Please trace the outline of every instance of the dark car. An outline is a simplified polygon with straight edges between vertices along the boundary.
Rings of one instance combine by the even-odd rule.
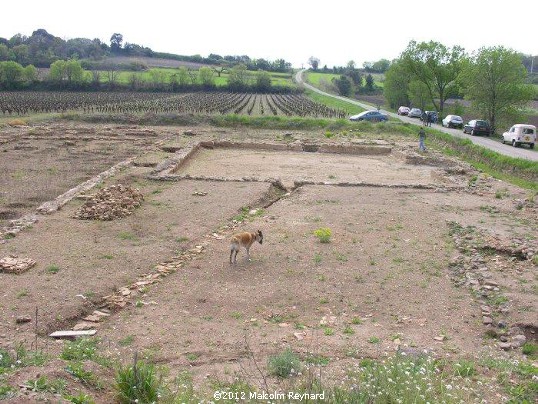
[[[379,112],[380,111],[372,110],[370,111],[364,111],[356,115],[351,116],[349,119],[352,121],[368,121],[377,122],[386,121],[388,120],[388,116]]]
[[[425,122],[428,123],[437,123],[438,119],[438,113],[435,111],[424,111],[420,119]],[[426,120],[427,118],[427,122]]]
[[[491,132],[491,130],[490,126],[488,122],[484,120],[472,120],[463,126],[463,133],[468,133],[474,136],[474,135],[478,135],[483,134],[483,135],[490,136]]]

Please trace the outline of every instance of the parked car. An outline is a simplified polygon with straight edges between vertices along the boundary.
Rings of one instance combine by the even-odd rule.
[[[513,147],[518,147],[523,144],[528,144],[531,149],[534,148],[537,139],[536,126],[532,125],[522,124],[516,124],[511,127],[508,131],[503,133],[502,138],[502,143],[510,143]]]
[[[398,109],[397,114],[400,115],[408,115],[410,111],[410,108],[406,106],[400,106]]]
[[[442,121],[442,126],[445,126],[449,128],[463,128],[464,124],[463,125],[463,120],[460,116],[456,115],[447,115]]]
[[[463,133],[468,133],[471,135],[478,135],[483,134],[487,136],[490,136],[491,132],[491,130],[490,126],[488,122],[484,120],[472,120],[463,126]]]
[[[370,111],[364,111],[356,115],[351,116],[349,119],[352,121],[368,121],[375,122],[388,121],[388,116],[376,110],[372,110]]]
[[[420,119],[424,122],[437,123],[438,119],[438,115],[436,111],[424,111],[424,113],[422,114]],[[425,120],[428,119],[428,121]]]
[[[420,118],[422,116],[422,112],[421,109],[417,108],[413,108],[409,111],[408,115],[409,117],[416,118]]]

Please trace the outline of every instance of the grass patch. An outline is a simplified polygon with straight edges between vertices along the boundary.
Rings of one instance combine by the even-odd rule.
[[[134,366],[120,367],[117,371],[115,381],[115,389],[117,393],[117,398],[119,402],[123,404],[140,403],[153,403],[158,401],[163,392],[164,388],[161,378],[157,373],[153,365],[135,361]]]
[[[75,360],[77,361],[90,360],[96,358],[97,349],[97,345],[98,341],[96,339],[84,338],[80,339],[66,342],[60,355],[60,358],[69,361]]]
[[[271,375],[277,376],[282,378],[286,378],[293,375],[298,373],[302,367],[299,357],[295,354],[288,348],[283,352],[279,354],[269,357],[268,362],[268,368]]]
[[[55,274],[59,272],[60,270],[60,268],[56,265],[51,265],[46,268],[46,272],[50,274]]]

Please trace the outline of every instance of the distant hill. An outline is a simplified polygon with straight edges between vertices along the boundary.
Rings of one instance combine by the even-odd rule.
[[[286,72],[291,70],[291,64],[283,59],[272,61],[261,59],[252,59],[246,55],[231,55],[223,56],[211,53],[207,58],[200,55],[179,55],[162,52],[156,52],[149,48],[127,42],[123,44],[123,36],[117,32],[111,36],[110,45],[105,43],[98,39],[77,38],[64,40],[49,33],[44,29],[38,29],[29,37],[17,33],[11,39],[0,38],[0,61],[12,60],[24,66],[31,65],[42,68],[48,67],[57,60],[64,60],[73,58],[88,61],[90,65],[94,64],[110,63],[125,64],[138,63],[138,58],[142,58],[140,66],[144,65],[148,67],[166,67],[189,66],[196,68],[206,65],[224,65],[231,66],[239,64],[245,64],[249,70],[261,70],[279,72]]]

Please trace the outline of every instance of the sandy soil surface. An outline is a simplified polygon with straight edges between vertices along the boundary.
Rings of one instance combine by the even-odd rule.
[[[440,154],[416,155],[415,144],[399,143],[390,156],[371,156],[222,149],[201,149],[179,170],[196,175],[226,177],[228,181],[195,180],[165,181],[146,178],[157,164],[172,154],[162,150],[181,150],[199,140],[228,139],[253,141],[279,137],[271,132],[216,131],[206,127],[182,136],[184,128],[152,128],[150,137],[121,135],[124,139],[111,154],[109,164],[130,155],[136,162],[97,187],[121,183],[141,189],[145,201],[130,217],[105,222],[76,220],[73,215],[85,200],[77,198],[0,244],[0,256],[32,257],[38,264],[20,275],[0,273],[0,348],[11,350],[22,344],[39,347],[56,356],[62,347],[46,336],[50,332],[74,327],[97,308],[110,315],[89,324],[97,330],[102,353],[128,363],[134,354],[169,368],[171,379],[188,368],[198,388],[208,389],[208,380],[228,380],[237,372],[251,375],[250,383],[258,384],[252,358],[264,369],[268,357],[289,347],[303,358],[313,355],[326,358],[325,379],[337,381],[358,358],[379,358],[398,349],[423,349],[440,358],[522,357],[519,349],[500,350],[498,336],[535,338],[537,267],[532,261],[538,230],[536,202],[523,190],[481,175],[462,163],[446,160]],[[15,384],[42,374],[67,378],[69,391],[85,391],[101,403],[112,397],[110,369],[94,369],[108,387],[100,390],[71,378],[55,360],[43,368],[23,367],[6,379]],[[241,250],[236,266],[229,265],[229,238],[234,232],[259,230],[264,231],[264,243],[252,246],[250,263]],[[374,182],[376,186],[305,185],[280,191],[264,179],[277,177],[290,181],[305,177],[317,181]],[[12,145],[26,137],[25,143],[46,145],[46,140],[19,132],[2,134],[7,153],[16,153]],[[89,169],[53,186],[65,190],[96,172]],[[322,243],[313,233],[321,227],[332,231],[330,243]],[[24,170],[35,160],[32,153],[16,163]],[[321,134],[295,134],[295,139],[323,139]],[[500,386],[490,386],[480,393],[486,396],[499,392]],[[394,186],[411,184],[431,185],[429,190]],[[85,128],[71,128],[74,137],[84,138]],[[9,201],[17,200],[17,187],[10,188]],[[486,325],[484,305],[488,307],[492,325]],[[125,132],[140,133],[145,128],[124,128]],[[41,165],[40,175],[45,175],[50,164]],[[19,200],[30,200],[30,193],[23,192]],[[344,137],[335,137],[334,143],[349,141]],[[30,322],[16,322],[20,317],[30,317]],[[249,181],[242,177],[259,177],[260,181]],[[27,392],[33,400],[42,396]],[[94,129],[104,137],[102,126]],[[519,243],[525,251],[513,249]]]

